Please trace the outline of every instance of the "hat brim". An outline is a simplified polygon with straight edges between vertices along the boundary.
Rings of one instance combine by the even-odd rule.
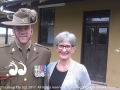
[[[1,24],[12,26],[25,26],[35,24],[37,22],[31,23],[18,23],[10,21],[5,21],[0,23],[3,23]]]

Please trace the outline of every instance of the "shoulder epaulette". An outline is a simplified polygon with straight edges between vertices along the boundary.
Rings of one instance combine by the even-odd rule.
[[[34,44],[37,46],[42,47],[47,49],[50,50],[49,48],[40,44],[36,43]]]
[[[11,44],[6,44],[2,46],[0,46],[0,48],[9,47],[10,45]]]

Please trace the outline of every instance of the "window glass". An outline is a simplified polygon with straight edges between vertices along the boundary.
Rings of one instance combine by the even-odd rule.
[[[109,17],[103,17],[101,18],[86,18],[86,23],[93,22],[104,22],[102,21],[106,22],[109,22]]]
[[[94,36],[94,28],[86,28],[87,39],[86,37],[87,40],[86,41],[87,44],[93,44]]]
[[[8,28],[8,42],[9,44],[13,42],[14,40],[14,36],[11,28]]]
[[[99,44],[106,44],[107,42],[107,28],[99,28]]]
[[[6,28],[2,27],[0,27],[0,46],[5,44],[6,31]]]
[[[40,32],[39,36],[40,38],[39,43],[45,45],[49,45],[47,46],[52,45],[53,45],[54,39],[54,26],[55,12],[55,8],[42,8],[41,11],[41,16],[40,21],[41,19],[40,26]]]
[[[53,36],[54,28],[54,26],[52,25],[48,27],[48,34],[49,32],[47,42],[49,43],[53,43],[54,37],[53,38],[54,34]],[[51,36],[52,36],[52,37],[51,38]]]

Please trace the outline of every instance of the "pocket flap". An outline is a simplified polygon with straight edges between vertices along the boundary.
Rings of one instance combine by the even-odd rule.
[[[4,71],[0,71],[0,77],[4,77],[13,76],[17,76],[17,74],[15,75],[11,75],[9,74],[9,70],[2,70]]]
[[[10,76],[10,75],[8,70],[2,70],[4,71],[0,71],[0,77],[3,77]]]

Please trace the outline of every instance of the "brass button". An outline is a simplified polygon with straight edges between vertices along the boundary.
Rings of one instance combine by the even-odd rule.
[[[6,76],[9,76],[9,74],[6,74]]]
[[[24,78],[24,81],[27,81],[27,78]]]

